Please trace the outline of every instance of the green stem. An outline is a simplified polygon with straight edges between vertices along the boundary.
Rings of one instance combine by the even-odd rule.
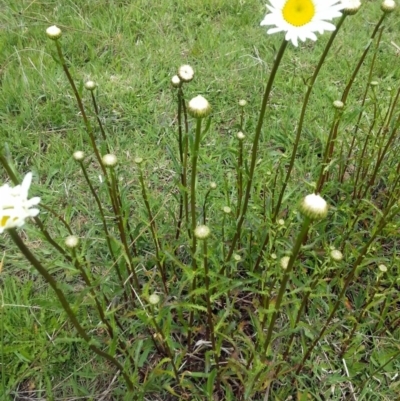
[[[270,75],[265,91],[256,128],[253,142],[251,159],[248,179],[244,198],[243,207],[239,218],[237,224],[236,232],[233,238],[227,257],[225,258],[225,262],[229,261],[235,249],[245,217],[249,203],[256,163],[257,159],[258,147],[260,139],[262,127],[264,122],[266,110],[272,88],[273,83],[288,43],[285,39],[283,41],[276,57]],[[220,275],[224,272],[226,265],[224,265],[220,271]]]
[[[312,76],[305,95],[303,103],[299,121],[295,140],[289,165],[283,185],[276,205],[273,214],[273,223],[275,220],[279,213],[280,208],[282,203],[285,191],[288,184],[295,161],[302,131],[306,112],[312,90],[321,68],[325,60],[333,42],[341,27],[347,15],[343,15],[339,21],[335,30],[331,35],[317,66]]]
[[[294,263],[297,257],[304,240],[307,236],[307,235],[311,221],[308,217],[305,217],[303,223],[301,230],[297,238],[292,251],[287,267],[284,271],[284,273],[275,304],[274,308],[268,328],[266,337],[263,348],[265,353],[266,353],[272,337],[272,334],[278,314],[280,311],[281,304],[285,293],[287,284],[291,273],[293,269]]]
[[[158,236],[154,217],[153,216],[147,194],[146,187],[144,182],[142,170],[140,165],[138,166],[139,172],[139,179],[142,191],[142,195],[148,215],[149,224],[155,248],[156,257],[156,261],[157,267],[160,273],[164,288],[165,294],[168,295],[167,280],[164,268],[161,263],[161,257],[160,252],[162,249]]]

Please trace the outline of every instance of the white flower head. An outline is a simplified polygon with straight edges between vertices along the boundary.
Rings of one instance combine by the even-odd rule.
[[[189,65],[182,65],[178,70],[178,77],[184,82],[190,82],[194,77],[194,72],[193,68]]]
[[[67,247],[72,249],[77,247],[79,243],[79,237],[75,235],[69,235],[65,240],[65,244]]]
[[[82,161],[84,159],[85,155],[86,154],[82,151],[78,151],[80,150],[73,152],[73,158],[77,161]]]
[[[273,34],[279,32],[286,32],[285,40],[293,42],[291,43],[297,47],[299,38],[303,43],[306,39],[317,40],[316,32],[321,34],[325,31],[334,31],[336,26],[329,22],[333,19],[342,15],[340,12],[344,7],[340,0],[269,0],[270,4],[266,4],[269,12],[261,23],[262,27],[272,25],[273,27],[268,29],[267,34]]]
[[[328,212],[328,205],[326,201],[319,195],[312,193],[314,194],[307,195],[303,200],[300,206],[301,213],[305,216],[312,220],[318,220],[322,219],[326,217]]]
[[[331,249],[330,255],[333,261],[339,262],[343,259],[343,255],[341,251],[334,249],[332,251]]]
[[[160,301],[160,296],[158,294],[154,293],[149,296],[149,300],[150,304],[155,305],[157,305]]]
[[[0,234],[7,229],[19,227],[23,226],[27,218],[37,216],[39,213],[39,209],[31,207],[39,204],[41,198],[37,197],[28,200],[28,193],[32,178],[32,173],[28,173],[24,178],[22,184],[12,188],[7,183],[0,187]]]
[[[171,79],[171,83],[173,87],[177,88],[181,86],[181,80],[178,75],[174,75]]]
[[[211,107],[209,103],[203,96],[199,95],[190,100],[188,104],[188,111],[191,116],[197,118],[203,118],[209,115],[211,111]]]
[[[341,0],[342,3],[344,7],[342,11],[344,14],[349,15],[353,15],[357,13],[361,6],[361,1],[359,0]]]
[[[93,91],[97,86],[97,85],[94,81],[90,80],[89,80],[87,81],[86,81],[84,85],[86,90]]]
[[[102,157],[102,161],[105,167],[114,167],[117,163],[118,160],[117,159],[116,155],[112,154],[107,154]]]
[[[56,40],[60,38],[62,34],[62,33],[61,29],[54,25],[52,26],[51,26],[46,29],[46,33],[49,39]]]
[[[207,225],[200,225],[195,228],[194,233],[195,237],[200,240],[204,240],[208,238],[209,237],[211,232]]]
[[[333,103],[333,107],[339,110],[343,109],[344,107],[344,103],[340,100],[335,100]]]
[[[285,270],[287,269],[289,264],[290,258],[289,256],[285,256],[281,258],[280,263],[282,269]]]
[[[394,0],[384,0],[381,5],[381,10],[386,13],[389,13],[394,11],[396,7],[396,4]]]
[[[239,131],[236,136],[238,137],[236,138],[240,141],[244,140],[245,138],[245,134],[241,131]]]
[[[224,206],[222,210],[223,210],[224,213],[229,214],[231,213],[231,208],[227,206]]]
[[[378,267],[378,268],[382,273],[386,273],[388,269],[386,265],[382,264],[381,263]]]

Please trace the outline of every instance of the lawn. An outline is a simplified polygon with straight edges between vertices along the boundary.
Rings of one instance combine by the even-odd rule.
[[[85,342],[49,284],[19,251],[10,233],[0,234],[0,400],[292,400],[396,400],[400,391],[400,278],[398,197],[399,151],[400,24],[399,9],[388,15],[372,41],[370,37],[382,15],[379,0],[365,1],[356,15],[346,17],[313,85],[312,76],[331,35],[328,31],[295,47],[289,42],[275,77],[255,156],[253,142],[265,90],[285,34],[268,35],[260,23],[266,13],[264,0],[165,0],[158,2],[142,0],[0,0],[0,152],[19,180],[30,170],[34,175],[29,197],[41,196],[40,216],[48,233],[65,254],[52,247],[40,227],[30,222],[16,232],[61,288],[71,309],[91,340]],[[178,91],[170,80],[186,63],[194,67],[194,80],[183,85],[186,101],[202,94],[212,107],[211,118],[188,118],[188,189],[183,185],[179,145]],[[63,67],[71,74],[95,134],[99,154],[114,153],[118,158],[118,169],[110,165],[103,170],[94,155],[93,144]],[[300,199],[312,192],[321,193],[330,206],[328,216],[318,223],[306,213]],[[308,89],[313,88],[298,143],[296,138],[302,106]],[[206,241],[194,234],[196,224],[207,224],[212,234]],[[57,42],[46,37],[46,28],[56,24],[63,32]],[[71,232],[80,238],[79,249],[65,247],[64,240]],[[341,98],[349,82],[353,83],[343,109],[331,105]],[[179,218],[186,194],[197,202]],[[248,208],[240,228],[246,186],[249,182]],[[366,56],[355,79],[351,78],[364,51]],[[72,156],[78,150],[86,152],[84,164]],[[13,178],[1,168],[1,185]],[[110,359],[101,358],[90,346],[109,353]],[[202,122],[200,150],[196,149],[196,135]],[[84,88],[88,79],[98,85],[93,92]],[[100,112],[94,113],[90,94],[94,95]],[[93,192],[98,195],[105,216],[101,216]],[[65,59],[63,66],[55,43],[59,44]],[[340,250],[341,257],[332,257],[332,249]],[[240,130],[246,135],[243,141],[236,137]],[[105,141],[95,118],[104,128]],[[256,169],[249,180],[252,160]],[[91,192],[85,173],[95,189]]]

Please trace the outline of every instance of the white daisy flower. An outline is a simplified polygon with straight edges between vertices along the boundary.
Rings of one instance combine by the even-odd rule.
[[[316,31],[321,34],[325,31],[334,31],[336,26],[328,22],[326,22],[342,15],[341,11],[344,7],[343,3],[339,0],[269,0],[270,4],[266,4],[269,12],[261,23],[262,26],[274,26],[267,31],[268,35],[282,31],[286,33],[285,39],[292,42],[294,46],[298,47],[298,39],[304,42],[306,39],[317,40]]]
[[[7,183],[0,187],[0,234],[4,232],[7,229],[23,226],[27,218],[37,216],[40,210],[31,207],[37,205],[40,201],[40,197],[35,197],[29,200],[28,199],[28,193],[32,178],[32,173],[28,173],[24,178],[22,184],[12,188]]]

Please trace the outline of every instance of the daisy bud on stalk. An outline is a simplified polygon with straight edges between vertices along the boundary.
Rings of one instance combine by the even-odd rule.
[[[281,258],[280,263],[282,269],[285,270],[287,269],[290,259],[290,257],[289,256],[285,256]]]
[[[178,75],[174,75],[171,79],[171,83],[174,88],[177,88],[181,86],[181,80]]]
[[[245,135],[244,133],[240,131],[241,132],[236,133],[238,134],[236,135],[238,140],[241,141],[245,139]]]
[[[150,304],[155,305],[156,305],[160,302],[160,298],[158,294],[154,293],[149,296],[149,300]]]
[[[386,13],[390,13],[394,11],[396,7],[396,4],[394,0],[384,0],[381,5],[381,10]]]
[[[178,77],[184,82],[190,82],[194,77],[194,72],[193,68],[189,65],[182,65],[178,70]]]
[[[62,33],[61,29],[54,25],[52,26],[51,26],[46,29],[46,33],[48,37],[49,38],[53,40],[57,40],[61,37]]]
[[[84,88],[90,91],[93,91],[97,86],[97,85],[94,81],[90,80],[86,82],[85,82],[84,86],[86,87]]]
[[[27,218],[34,217],[39,214],[39,209],[31,207],[39,204],[41,198],[37,197],[28,200],[28,193],[32,178],[32,173],[27,173],[23,180],[22,184],[11,188],[7,183],[0,187],[0,234],[4,232],[4,230],[15,228],[23,226]]]
[[[85,155],[83,151],[77,151],[73,153],[73,158],[77,161],[82,161],[84,159]]]
[[[343,259],[343,255],[341,251],[334,249],[332,251],[331,249],[330,255],[333,261],[338,262],[339,262]]]
[[[197,118],[202,118],[206,117],[210,114],[211,110],[211,107],[209,103],[203,96],[199,95],[190,100],[188,106],[188,111],[191,116]]]
[[[361,6],[361,1],[359,0],[342,0],[342,4],[344,5],[343,11],[342,9],[343,14],[348,15],[353,15],[357,13]]]
[[[102,161],[105,167],[114,167],[117,163],[117,157],[113,154],[107,154],[102,157]]]
[[[69,235],[65,240],[65,244],[67,247],[72,249],[77,247],[79,243],[79,238],[75,235]]]
[[[195,237],[200,240],[204,240],[208,238],[210,235],[210,229],[205,225],[200,225],[195,228],[194,233]]]
[[[342,101],[338,100],[337,100],[333,102],[333,107],[339,110],[342,110],[344,107],[344,103]]]
[[[300,206],[300,210],[303,215],[313,221],[316,220],[320,220],[326,217],[328,212],[328,205],[326,201],[319,195],[312,193],[314,194],[307,195],[303,200]]]

